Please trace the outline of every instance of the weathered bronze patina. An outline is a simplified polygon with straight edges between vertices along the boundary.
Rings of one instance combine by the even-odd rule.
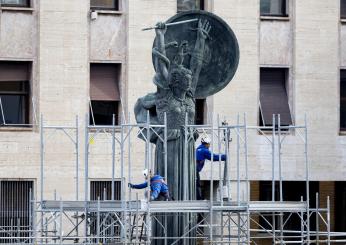
[[[138,99],[135,108],[136,119],[139,124],[147,121],[147,114],[149,110],[151,123],[164,124],[164,114],[167,114],[167,129],[168,135],[167,148],[167,180],[170,192],[175,200],[196,200],[195,157],[195,141],[198,134],[190,130],[189,137],[185,139],[184,125],[186,119],[188,124],[194,124],[195,112],[195,99],[210,96],[221,90],[230,82],[236,71],[239,59],[239,50],[236,38],[229,26],[220,18],[210,13],[203,11],[191,11],[178,14],[169,19],[166,23],[158,23],[155,28],[156,34],[152,52],[154,68],[156,72],[153,81],[157,87],[157,91]],[[197,221],[194,215],[181,214],[168,217],[167,237],[181,237],[187,230],[192,229],[188,236],[195,236],[194,227]],[[153,132],[150,138],[151,142],[156,144],[155,170],[161,174],[165,173],[164,164],[163,144]],[[153,235],[157,237],[164,235],[162,226],[154,221]],[[178,244],[195,244],[194,239],[182,239]],[[180,25],[170,25],[168,24],[182,21]],[[155,132],[163,138],[163,131]],[[157,241],[153,244],[162,244]],[[183,22],[187,20],[193,21]],[[161,220],[161,224],[165,223]]]

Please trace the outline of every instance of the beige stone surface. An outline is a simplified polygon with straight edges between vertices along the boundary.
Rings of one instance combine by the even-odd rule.
[[[291,26],[293,21],[279,21],[274,19],[272,20],[260,20],[260,62],[261,66],[281,66],[286,67],[292,65],[292,49],[293,47],[292,42],[292,38],[293,34]]]
[[[155,31],[142,32],[141,28],[154,25],[158,21],[164,21],[176,13],[176,0],[137,0],[125,1],[123,14],[99,15],[97,20],[91,22],[88,0],[61,1],[40,1],[33,13],[5,12],[1,13],[1,40],[0,58],[32,59],[34,63],[32,87],[36,103],[37,114],[43,113],[45,122],[50,125],[74,125],[75,116],[79,115],[80,157],[80,179],[84,177],[84,135],[85,115],[88,111],[89,83],[89,61],[123,63],[121,86],[125,113],[130,112],[133,123],[133,106],[138,98],[156,89],[152,82],[154,72],[151,59],[151,49]],[[259,69],[261,64],[289,66],[292,85],[292,103],[293,118],[298,125],[303,124],[305,112],[308,118],[310,175],[313,180],[344,180],[346,175],[344,164],[346,157],[346,136],[339,136],[339,80],[338,70],[340,65],[345,66],[345,46],[342,38],[345,34],[344,25],[339,29],[338,0],[316,1],[293,1],[293,8],[288,21],[277,23],[273,21],[261,21],[259,17],[259,0],[248,1],[232,0],[208,0],[208,8],[221,17],[231,26],[239,41],[240,53],[239,68],[232,82],[222,91],[208,99],[208,113],[213,112],[215,122],[218,114],[232,123],[236,122],[238,112],[242,121],[245,112],[248,125],[258,125]],[[26,178],[39,179],[39,139],[38,126],[31,131],[0,131],[0,178]],[[75,152],[72,144],[63,132],[56,132],[48,138],[45,156],[45,194],[50,197],[55,188],[64,199],[73,199],[75,171]],[[249,177],[255,180],[267,180],[271,178],[271,148],[265,137],[249,129]],[[283,151],[283,178],[291,180],[301,180],[305,177],[304,146],[297,131],[286,136]],[[111,178],[111,142],[109,134],[101,133],[90,147],[89,176],[93,179]],[[123,170],[124,177],[133,182],[143,181],[141,173],[144,165],[144,142],[138,139],[134,130],[131,136],[131,150],[125,149],[126,166],[130,157],[132,172],[128,172],[127,165]],[[236,159],[235,140],[231,145],[231,164],[232,178],[236,177]],[[116,146],[116,179],[121,177],[119,144]],[[202,175],[203,179],[210,179],[211,164],[207,163]],[[220,177],[218,164],[213,170],[213,179]],[[17,30],[10,27],[10,23],[21,23]],[[241,162],[241,176],[244,177],[244,158]],[[277,156],[275,162],[277,176],[278,161]],[[81,197],[84,184],[81,180]],[[11,46],[10,41],[16,45]]]

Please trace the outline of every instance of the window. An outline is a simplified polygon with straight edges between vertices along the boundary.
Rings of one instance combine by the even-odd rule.
[[[113,113],[115,116],[115,125],[117,125],[118,124],[117,115],[119,105],[118,101],[97,101],[93,100],[95,101],[91,101],[91,106],[92,110],[91,113],[90,124],[107,125],[112,125],[113,121]]]
[[[22,126],[29,123],[29,90],[29,77],[30,71],[29,73],[30,64],[27,62],[0,62],[0,126]]]
[[[206,99],[196,99],[195,110],[195,124],[198,125],[202,125],[204,124],[204,120],[205,112],[204,114],[206,103]]]
[[[346,208],[345,210],[346,204],[346,182],[341,181],[337,181],[336,183],[335,181],[335,231],[340,232],[344,232],[346,229]]]
[[[6,243],[8,244],[14,242],[13,239],[10,237],[21,237],[15,241],[17,243],[22,243],[27,242],[27,237],[29,237],[31,228],[30,217],[31,209],[30,200],[30,193],[33,193],[33,181],[8,181],[0,180],[0,243]]]
[[[91,9],[97,9],[114,10],[119,10],[119,0],[91,0],[90,3]]]
[[[288,69],[284,68],[260,68],[260,110],[259,117],[260,126],[272,126],[272,120],[273,114],[280,114],[280,124],[283,126],[287,126],[292,124],[292,122],[288,99],[286,88],[287,86],[286,80],[287,80]],[[277,125],[277,119],[276,122]]]
[[[346,0],[340,0],[340,15],[342,19],[346,18]]]
[[[204,10],[204,0],[177,0],[177,12],[180,12],[192,10]]]
[[[100,226],[99,228],[101,232],[99,233],[103,233],[105,237],[113,237],[120,236],[121,229],[120,224],[117,218],[121,215],[119,213],[115,214],[114,213],[110,214],[100,212]],[[90,181],[90,200],[111,200],[112,186],[112,181]],[[92,213],[90,217],[91,221],[90,230],[91,235],[97,235],[97,213]],[[121,200],[121,181],[114,181],[114,200]],[[115,239],[112,241],[106,241],[109,242],[114,242],[118,241]],[[97,239],[93,239],[93,242],[97,243]],[[120,241],[117,242],[120,243]]]
[[[300,201],[302,196],[305,201],[306,199],[306,182],[302,181],[282,181],[283,201]],[[289,217],[290,213],[285,213],[283,219],[286,223],[283,230],[301,230],[301,220],[298,214],[294,213]],[[260,187],[259,185],[260,194],[259,192],[260,201],[272,201],[272,181],[260,181]],[[315,196],[318,191],[319,193],[319,182],[315,181],[309,182],[310,208],[316,208]],[[314,213],[310,220],[310,230],[316,230],[316,217]],[[277,180],[275,183],[275,201],[279,201],[279,183]],[[263,217],[260,217],[260,225],[267,229],[271,229],[268,223],[264,219]],[[280,229],[280,224],[279,215],[275,215],[275,225],[276,229]],[[272,223],[272,213],[268,213],[268,215],[264,218],[270,223]],[[295,234],[288,233],[287,236]]]
[[[281,16],[283,17],[288,16],[287,10],[289,8],[287,7],[288,1],[284,0],[260,0],[260,12],[261,16]]]
[[[341,70],[340,75],[340,131],[346,131],[346,70]]]
[[[112,181],[91,181],[90,186],[91,184],[90,191],[90,200],[98,200],[99,197],[101,201],[102,200],[111,200],[112,186]],[[116,200],[120,200],[121,196],[121,182],[119,181],[115,181],[114,184],[114,199]]]
[[[90,97],[91,101],[90,106],[90,124],[103,125],[112,125],[113,117],[113,113],[115,116],[115,124],[118,124],[120,117],[119,109],[121,104],[120,103],[119,84],[121,65],[119,64],[97,64],[95,63],[90,65]]]
[[[1,6],[8,7],[30,7],[30,0],[0,0],[1,2]]]

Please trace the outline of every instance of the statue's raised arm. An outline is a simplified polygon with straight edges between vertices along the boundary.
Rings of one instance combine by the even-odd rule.
[[[200,19],[198,23],[197,32],[197,37],[193,53],[191,59],[190,64],[190,68],[192,72],[193,76],[192,80],[191,89],[192,94],[195,94],[196,87],[199,79],[199,75],[201,71],[203,63],[205,48],[205,43],[207,38],[209,38],[209,33],[211,29],[211,27],[210,23],[206,20],[202,20]]]
[[[177,42],[171,42],[167,44],[165,44],[165,35],[167,28],[166,24],[162,22],[158,22],[155,29],[156,35],[154,46],[152,50],[153,55],[153,59],[154,65],[156,72],[154,79],[154,82],[158,87],[163,88],[167,88],[168,84],[168,80],[170,64],[170,60],[167,57],[166,53],[166,49],[172,47],[176,47],[178,46]]]
[[[157,91],[148,94],[138,99],[135,106],[136,121],[141,124],[160,125],[165,124],[165,128],[159,127],[141,128],[138,134],[140,138],[155,144],[155,172],[164,173],[170,193],[175,199],[185,201],[196,200],[196,186],[199,182],[196,178],[195,142],[197,135],[195,127],[186,126],[195,124],[196,98],[203,98],[215,94],[227,85],[235,73],[239,58],[239,48],[234,34],[227,24],[220,18],[211,13],[204,11],[190,11],[177,14],[163,23],[161,22],[152,27],[144,28],[145,31],[155,29],[156,35],[152,50],[152,59],[155,70],[155,75],[153,81],[157,87]],[[186,237],[188,229],[189,236],[196,237],[197,217],[193,214],[184,213],[175,216],[159,217],[152,222],[152,236],[157,237],[169,236],[169,243],[174,241],[170,238]],[[176,245],[197,245],[193,239],[182,239],[185,241],[178,241]],[[157,239],[151,244],[156,245],[164,245],[165,241]]]

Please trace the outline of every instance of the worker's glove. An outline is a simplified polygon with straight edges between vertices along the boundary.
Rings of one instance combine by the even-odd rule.
[[[128,182],[128,187],[131,188],[133,188],[133,184],[129,183]]]
[[[154,201],[155,200],[154,196],[151,195],[150,197],[150,201]]]

